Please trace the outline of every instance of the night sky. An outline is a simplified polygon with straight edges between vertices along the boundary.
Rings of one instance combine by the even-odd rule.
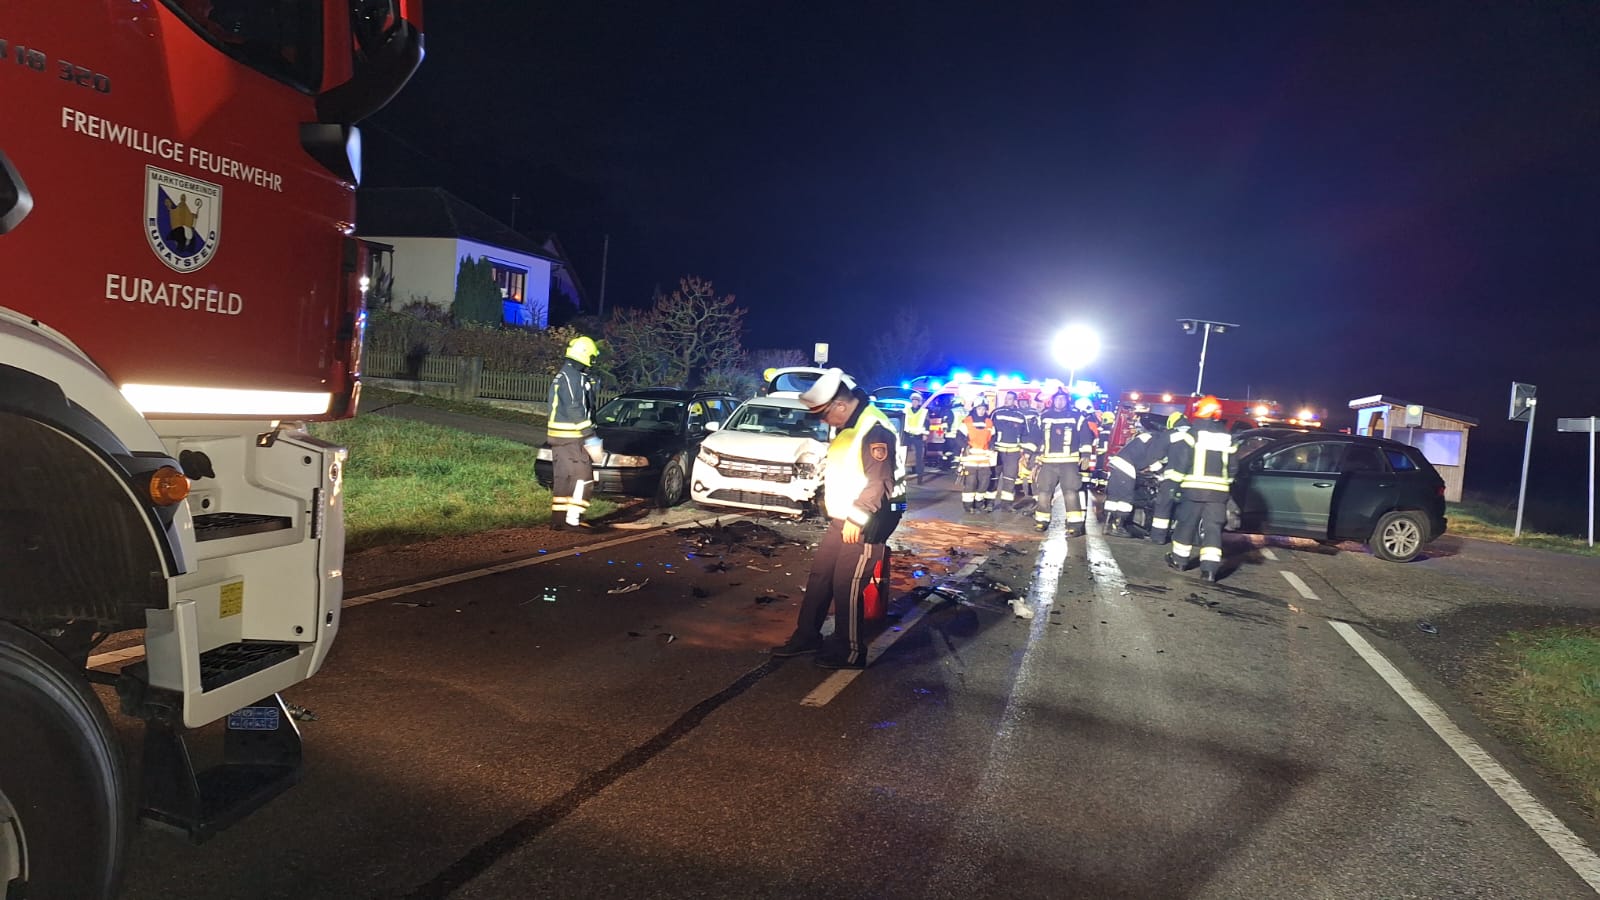
[[[611,234],[607,305],[641,305],[684,273],[706,275],[750,309],[747,348],[833,344],[835,361],[849,370],[902,304],[929,315],[946,364],[1053,375],[1047,337],[1067,322],[1089,322],[1104,334],[1103,358],[1081,373],[1112,389],[1193,388],[1200,346],[1173,321],[1184,315],[1242,324],[1212,341],[1204,388],[1221,396],[1263,395],[1326,409],[1346,425],[1348,399],[1380,392],[1482,418],[1469,449],[1468,488],[1514,491],[1524,426],[1504,421],[1511,380],[1540,386],[1533,494],[1583,502],[1585,438],[1554,433],[1556,417],[1600,414],[1600,290],[1600,4],[1510,2],[1193,4],[696,3],[537,3],[476,0],[427,6],[428,60],[399,100],[367,123],[367,185],[442,185],[505,221],[518,193],[517,227],[558,232],[593,298],[598,294],[602,234]]]

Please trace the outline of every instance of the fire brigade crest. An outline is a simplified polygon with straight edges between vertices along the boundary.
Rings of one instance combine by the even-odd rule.
[[[146,166],[145,233],[152,250],[169,267],[180,272],[192,272],[204,267],[214,257],[219,241],[222,188],[218,185],[151,166]]]

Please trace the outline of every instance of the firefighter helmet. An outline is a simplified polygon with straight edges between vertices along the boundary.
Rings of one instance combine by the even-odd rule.
[[[1196,401],[1193,414],[1195,418],[1204,419],[1220,419],[1222,411],[1220,401],[1213,396],[1207,395]]]
[[[586,366],[591,365],[594,358],[598,355],[599,349],[596,343],[592,338],[580,335],[569,342],[566,352],[566,357]]]
[[[1185,417],[1182,412],[1175,411],[1169,414],[1165,421],[1165,429],[1172,430],[1178,427],[1183,421]]]

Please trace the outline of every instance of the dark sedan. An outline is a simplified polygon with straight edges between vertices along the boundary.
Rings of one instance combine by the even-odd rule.
[[[1248,450],[1239,459],[1239,469],[1231,491],[1240,518],[1236,531],[1366,543],[1378,558],[1399,562],[1414,560],[1425,544],[1445,533],[1446,527],[1443,479],[1418,449],[1395,441],[1355,435],[1316,433],[1288,433]]]
[[[681,502],[687,494],[687,473],[702,440],[725,421],[739,403],[732,395],[721,392],[656,388],[625,393],[605,405],[593,419],[607,455],[595,468],[598,493],[651,497],[663,508]],[[548,488],[553,482],[553,466],[548,445],[539,450],[535,467],[538,482]]]

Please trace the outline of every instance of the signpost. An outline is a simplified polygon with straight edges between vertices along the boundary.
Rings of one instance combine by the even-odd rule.
[[[1514,539],[1520,539],[1531,448],[1537,389],[1535,385],[1513,382],[1510,404],[1509,420],[1514,421],[1522,420],[1527,422],[1527,430],[1516,519],[1514,531]]]
[[[1600,422],[1600,417],[1593,416],[1586,418],[1558,418],[1558,431],[1565,432],[1588,433],[1590,446],[1589,455],[1589,491],[1588,514],[1588,546],[1594,547],[1595,498],[1596,478],[1596,440],[1597,422]]]
[[[823,366],[827,364],[829,356],[829,343],[817,342],[814,346],[814,360],[816,365]]]
[[[1415,446],[1414,428],[1423,425],[1425,409],[1421,404],[1412,404],[1405,407],[1403,423],[1408,429],[1408,444]]]

